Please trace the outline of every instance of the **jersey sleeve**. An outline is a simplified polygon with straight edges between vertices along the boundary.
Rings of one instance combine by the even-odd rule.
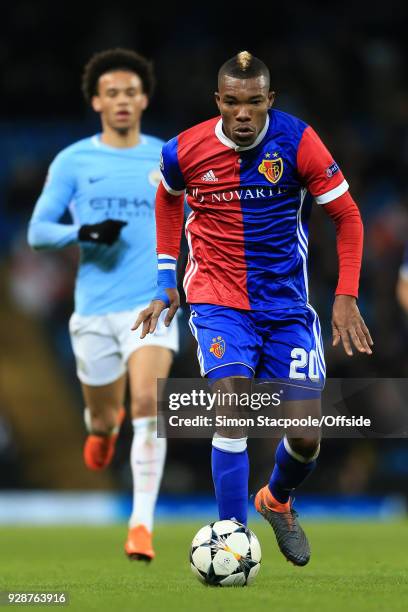
[[[349,186],[342,173],[338,165],[317,134],[309,125],[304,131],[298,147],[297,158],[298,173],[303,183],[307,189],[314,197],[317,204],[326,204],[339,197],[347,191]]]
[[[179,255],[182,230],[184,215],[184,196],[183,192],[177,195],[171,194],[166,190],[162,183],[158,188],[156,196],[156,204],[155,208],[156,220],[157,252],[159,256],[164,255],[169,255],[177,260]]]
[[[332,201],[324,207],[324,211],[331,217],[335,224],[336,230],[336,237],[339,267],[339,273],[338,284],[336,290],[336,295],[350,295],[357,298],[358,294],[363,245],[364,228],[359,210],[356,204],[348,191],[346,193]]]
[[[72,224],[64,224],[59,222],[71,203],[76,189],[76,182],[73,174],[72,159],[64,154],[60,154],[55,158],[50,167],[43,190],[35,206],[28,228],[28,242],[34,249],[51,249],[61,248],[77,242],[79,226]]]
[[[173,195],[179,195],[183,193],[186,187],[178,158],[178,139],[176,136],[165,144],[162,149],[160,168],[162,175],[162,181],[163,185],[168,192]]]

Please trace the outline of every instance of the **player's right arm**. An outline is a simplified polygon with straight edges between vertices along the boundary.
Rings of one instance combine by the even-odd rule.
[[[149,333],[154,333],[159,316],[165,308],[169,309],[164,321],[165,325],[169,326],[180,304],[180,298],[177,286],[176,266],[179,253],[184,214],[184,199],[185,187],[184,180],[179,166],[177,152],[177,138],[174,138],[163,147],[161,165],[162,181],[157,190],[155,207],[158,266],[157,286],[156,293],[149,306],[140,313],[132,329],[137,329],[142,324],[141,339]]]
[[[76,243],[78,239],[79,225],[73,224],[63,224],[59,222],[67,210],[75,192],[76,184],[72,171],[72,161],[62,152],[55,159],[51,164],[43,190],[35,206],[28,228],[28,242],[34,249],[58,249]]]
[[[35,249],[59,249],[82,241],[99,244],[111,245],[118,239],[121,229],[127,223],[121,220],[107,219],[99,223],[89,225],[65,224],[60,222],[74,197],[76,189],[76,181],[73,169],[74,163],[71,157],[65,152],[61,152],[52,163],[42,192],[37,202],[28,227],[28,243]]]

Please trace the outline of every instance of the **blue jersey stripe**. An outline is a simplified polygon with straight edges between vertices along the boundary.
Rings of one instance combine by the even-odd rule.
[[[298,303],[306,303],[308,298],[307,281],[308,218],[310,214],[311,198],[302,192],[297,173],[297,151],[306,123],[278,111],[271,111],[269,128],[265,137],[257,147],[240,153],[241,160],[240,185],[243,195],[240,201],[243,219],[245,252],[247,264],[247,283],[249,300],[252,308],[274,307],[281,308]]]

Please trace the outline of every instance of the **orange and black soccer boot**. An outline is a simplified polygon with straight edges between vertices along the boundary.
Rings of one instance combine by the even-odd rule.
[[[310,561],[310,547],[306,536],[298,520],[298,515],[292,506],[292,499],[283,504],[275,499],[269,489],[268,484],[258,491],[254,503],[256,509],[268,522],[273,528],[279,548],[287,560],[298,566],[304,566]]]
[[[140,524],[132,528],[129,528],[127,539],[125,543],[125,552],[130,560],[140,560],[148,562],[154,559],[155,555],[152,544],[152,535],[144,525]]]
[[[114,453],[117,440],[119,435],[119,431],[126,414],[124,408],[120,408],[118,413],[117,424],[112,433],[105,435],[91,433],[87,436],[84,447],[83,453],[85,465],[90,469],[98,471],[104,469],[111,463]]]

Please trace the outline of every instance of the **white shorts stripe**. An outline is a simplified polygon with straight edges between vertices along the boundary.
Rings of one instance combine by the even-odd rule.
[[[205,376],[204,367],[204,357],[203,357],[200,345],[198,338],[198,334],[197,329],[193,321],[193,318],[197,316],[194,310],[192,308],[191,310],[191,314],[189,320],[189,326],[193,335],[195,338],[197,342],[197,356],[199,363],[201,376]]]
[[[315,340],[316,347],[316,351],[319,367],[322,374],[325,378],[326,373],[326,369],[324,357],[323,349],[321,341],[321,337],[317,329],[318,316],[316,312],[312,306],[308,302],[306,305],[312,313],[314,318],[313,323],[313,332]]]

